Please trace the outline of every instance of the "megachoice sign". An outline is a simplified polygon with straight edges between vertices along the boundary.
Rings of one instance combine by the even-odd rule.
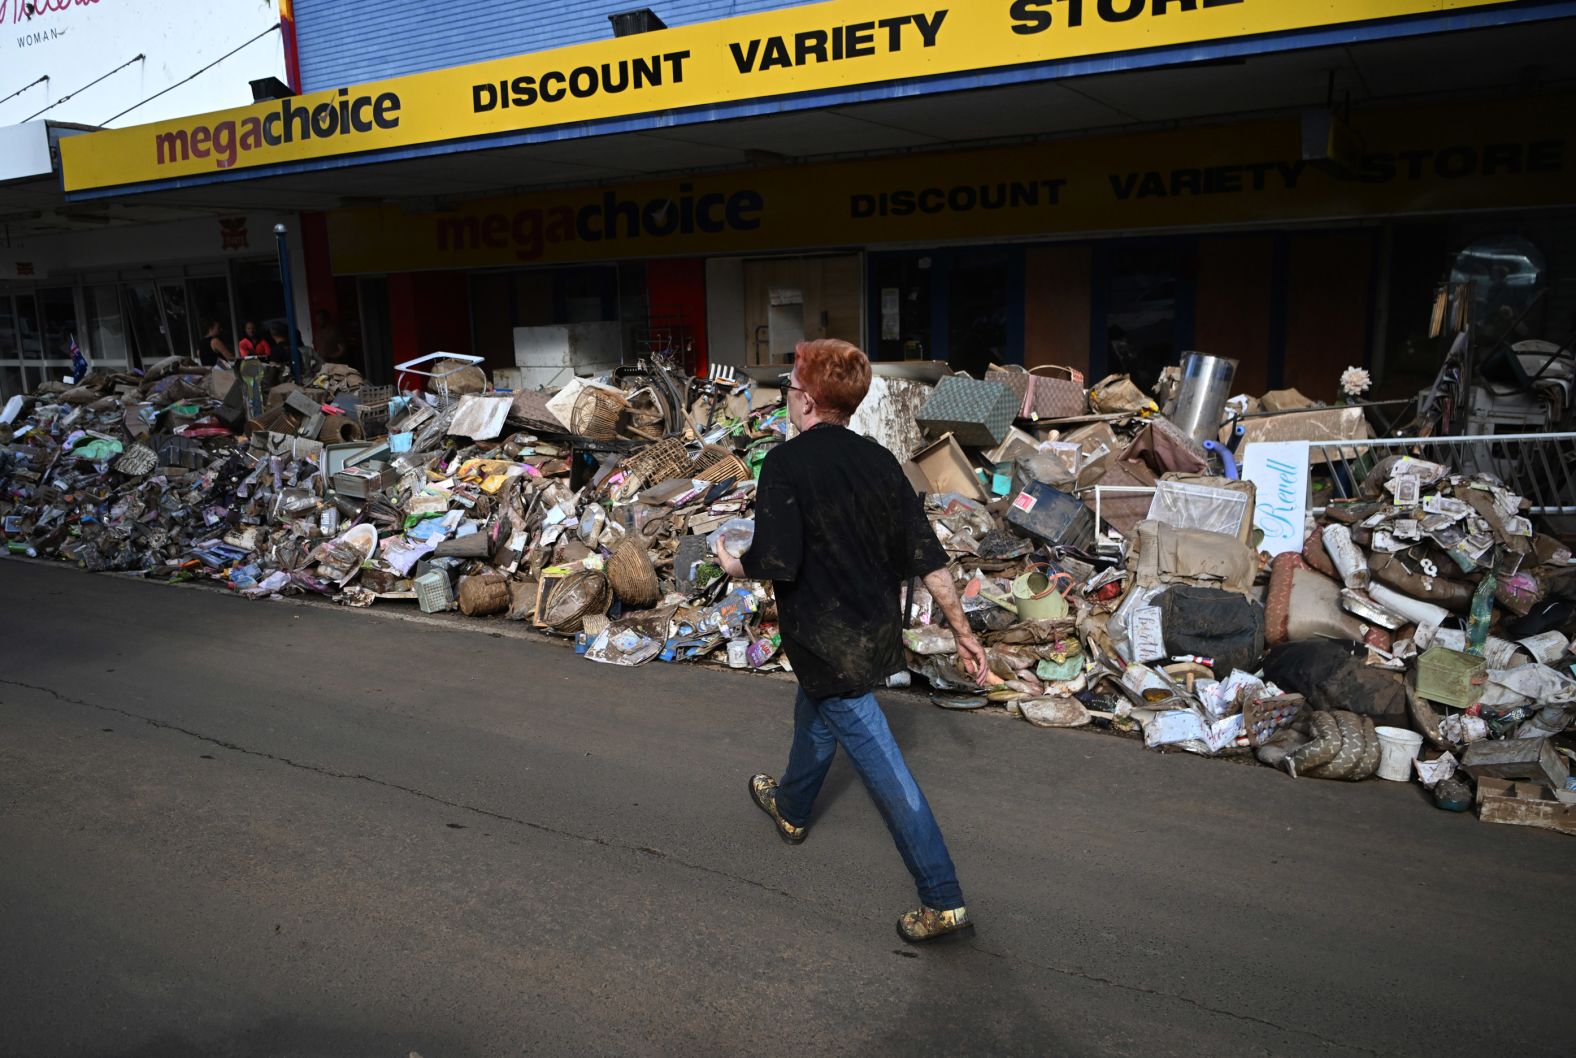
[[[64,183],[68,192],[131,184],[727,102],[1022,64],[1502,4],[1511,0],[966,0],[832,0],[814,4],[447,69],[172,121],[80,137],[63,145]]]
[[[1298,121],[1276,120],[999,148],[824,163],[603,187],[548,190],[517,197],[477,199],[448,211],[403,212],[397,206],[337,211],[329,217],[333,269],[339,273],[475,268],[791,249],[857,247],[1180,228],[1260,227],[1272,223],[1470,210],[1558,205],[1569,201],[1576,155],[1572,129],[1556,119],[1576,107],[1573,95],[1544,95],[1533,106],[1506,102],[1363,111],[1352,122],[1371,148],[1345,173],[1302,161]]]

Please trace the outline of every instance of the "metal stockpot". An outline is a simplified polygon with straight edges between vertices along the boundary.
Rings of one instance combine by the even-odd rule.
[[[1176,426],[1200,442],[1217,438],[1222,412],[1231,393],[1238,361],[1197,352],[1186,352],[1182,364],[1182,378],[1175,411],[1170,419]]]

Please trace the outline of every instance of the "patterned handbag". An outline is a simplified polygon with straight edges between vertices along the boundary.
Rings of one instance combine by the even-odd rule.
[[[1020,365],[1004,365],[991,364],[985,375],[985,380],[1006,385],[1013,393],[1019,408],[1023,407],[1031,382],[1031,376],[1027,370]]]
[[[1028,381],[1021,408],[1021,417],[1028,419],[1062,419],[1087,415],[1089,408],[1088,395],[1083,374],[1073,369],[1052,364],[1032,368],[1027,374]]]
[[[1013,393],[1006,385],[993,381],[981,381],[962,374],[943,377],[914,419],[928,435],[935,437],[952,432],[960,444],[972,447],[993,447],[1005,439],[1018,409]]]

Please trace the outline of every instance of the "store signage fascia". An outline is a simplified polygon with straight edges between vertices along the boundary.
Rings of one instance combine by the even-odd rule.
[[[1301,158],[1301,125],[1296,118],[1006,147],[811,164],[599,187],[547,189],[526,196],[477,199],[443,211],[406,212],[395,206],[337,211],[328,217],[334,269],[339,274],[528,265],[848,246],[874,247],[1041,238],[1101,232],[1262,227],[1266,224],[1568,204],[1576,160],[1576,135],[1553,117],[1576,109],[1576,95],[1546,95],[1524,102],[1397,108],[1356,113],[1352,128],[1369,147],[1349,170]]]
[[[924,4],[915,0],[834,0],[557,49],[81,137],[63,149],[64,185],[68,192],[129,185],[696,107],[923,77],[1500,5],[1512,0],[998,0]]]

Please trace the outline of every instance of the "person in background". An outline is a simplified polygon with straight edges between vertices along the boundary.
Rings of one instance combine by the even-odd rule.
[[[200,362],[205,366],[213,366],[221,362],[228,363],[234,359],[234,354],[222,336],[220,321],[211,319],[204,326],[203,331],[204,335],[198,344],[197,350]]]
[[[245,322],[243,336],[237,344],[237,351],[241,357],[254,357],[266,360],[271,358],[272,349],[267,338],[259,333],[256,322],[250,319]]]
[[[280,318],[269,322],[268,328],[272,347],[271,362],[283,365],[288,369],[291,364],[291,346],[286,322]],[[298,331],[297,338],[297,348],[300,352],[303,381],[311,378],[315,370],[312,351],[301,342]]]
[[[324,364],[345,362],[347,352],[343,336],[326,310],[318,309],[314,316],[313,339],[313,349]]]
[[[800,343],[786,384],[789,418],[800,434],[769,452],[760,471],[754,538],[742,556],[734,556],[719,538],[713,550],[728,576],[773,581],[784,647],[798,683],[793,740],[781,781],[762,773],[751,777],[747,788],[756,805],[770,817],[781,839],[795,846],[806,839],[813,805],[840,744],[849,756],[880,811],[904,861],[915,880],[922,906],[899,917],[896,931],[906,942],[919,943],[972,931],[956,871],[932,810],[908,767],[872,691],[905,666],[899,586],[921,577],[952,628],[960,663],[977,682],[985,679],[987,660],[962,611],[943,551],[915,492],[893,454],[846,426],[870,387],[871,369],[865,353],[848,342],[825,339]]]

